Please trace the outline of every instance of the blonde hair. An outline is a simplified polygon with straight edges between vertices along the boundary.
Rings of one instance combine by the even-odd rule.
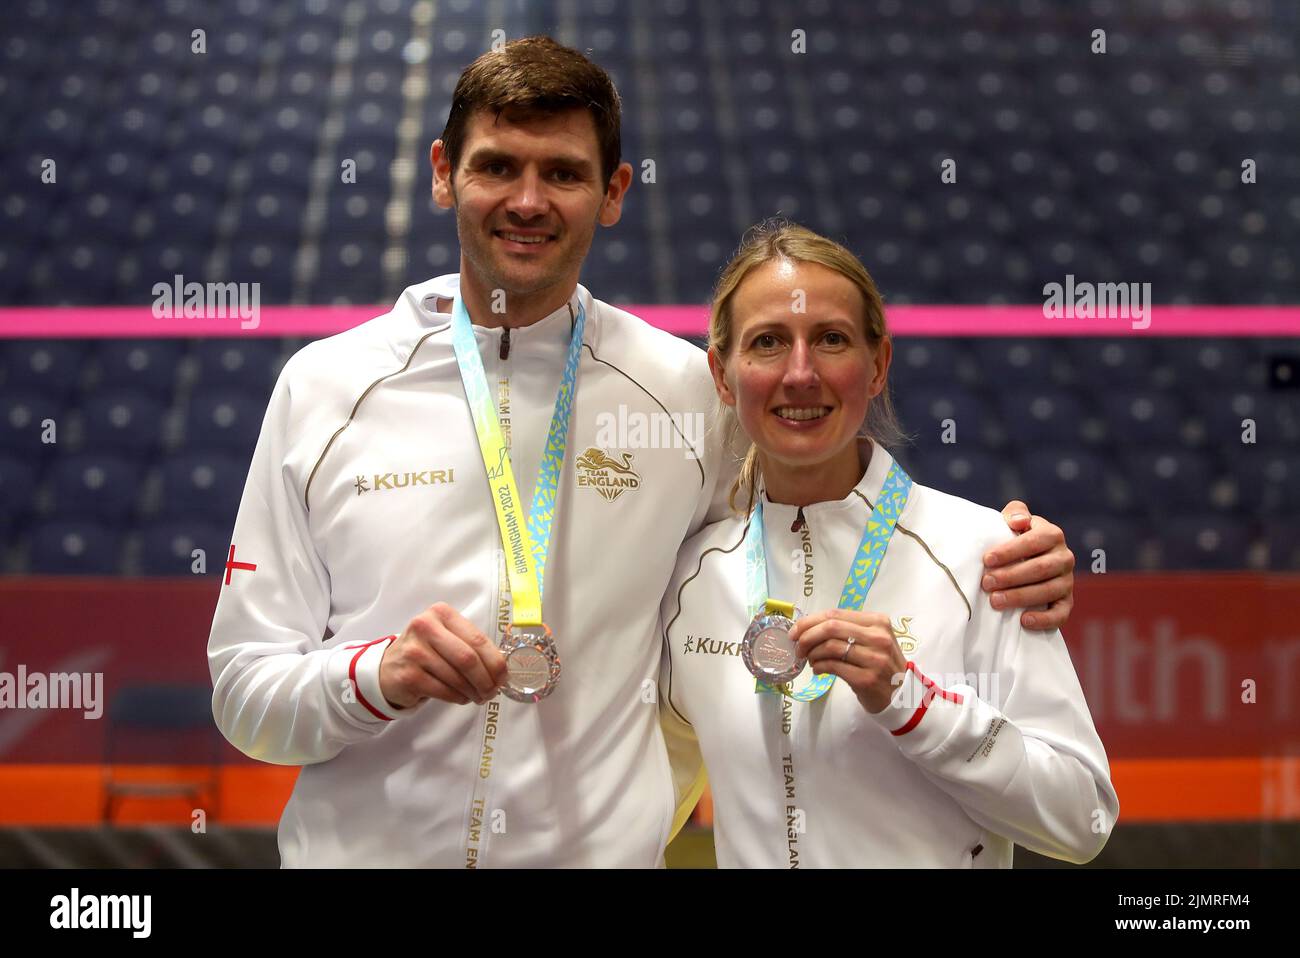
[[[862,293],[864,304],[864,328],[869,345],[877,349],[888,334],[882,299],[873,279],[858,258],[845,247],[802,226],[778,219],[768,219],[747,231],[738,249],[722,272],[712,298],[707,347],[723,359],[733,345],[733,300],[738,288],[751,271],[767,263],[780,260],[818,264],[832,269],[851,281]],[[887,385],[871,402],[860,435],[889,449],[907,438],[899,425]],[[730,490],[729,505],[736,512],[736,496],[743,490],[749,498],[745,513],[751,511],[760,476],[757,447],[750,441],[744,453],[740,474]],[[722,404],[720,414],[725,450],[740,457],[736,442],[742,431],[734,410]]]

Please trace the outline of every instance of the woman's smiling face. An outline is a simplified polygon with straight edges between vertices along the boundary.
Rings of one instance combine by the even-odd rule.
[[[883,390],[891,351],[888,337],[872,347],[867,338],[864,295],[849,278],[820,264],[778,259],[754,268],[737,287],[731,301],[732,330],[731,345],[726,356],[710,356],[720,400],[735,408],[742,428],[763,455],[767,469],[774,465],[804,468],[828,463],[840,456],[858,457],[856,439],[872,399]]]

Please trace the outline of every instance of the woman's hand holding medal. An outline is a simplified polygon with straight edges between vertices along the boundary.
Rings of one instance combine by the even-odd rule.
[[[506,661],[501,651],[458,611],[445,603],[437,603],[412,619],[403,633],[386,649],[380,665],[380,686],[382,694],[393,708],[412,708],[430,697],[454,704],[482,703],[494,697],[506,679]]]
[[[888,706],[907,667],[907,660],[896,642],[889,618],[886,614],[841,608],[832,608],[796,619],[789,638],[797,643],[799,657],[806,658],[814,673],[834,675],[848,683],[865,709],[872,714],[878,713]]]

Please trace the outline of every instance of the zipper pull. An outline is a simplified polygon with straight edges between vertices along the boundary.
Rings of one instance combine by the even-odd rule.
[[[799,532],[805,525],[805,519],[802,507],[798,507],[797,515],[791,527],[791,532]]]
[[[500,360],[504,361],[508,359],[510,344],[510,327],[505,327],[500,344],[499,355]]]

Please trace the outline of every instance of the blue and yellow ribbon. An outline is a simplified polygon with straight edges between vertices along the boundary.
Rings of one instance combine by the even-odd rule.
[[[878,573],[898,519],[906,505],[913,481],[895,461],[891,467],[864,530],[855,559],[847,573],[838,608],[861,610]],[[769,598],[761,494],[752,512],[746,538],[747,581],[750,617],[763,610],[792,616],[791,605]],[[813,701],[825,695],[834,684],[835,676],[831,674],[816,674],[798,689],[789,686],[777,687],[756,678],[756,692],[783,693],[798,701]]]
[[[459,294],[453,301],[452,324],[453,346],[484,462],[505,555],[512,600],[512,623],[516,625],[542,625],[542,598],[549,543],[559,481],[566,448],[586,316],[581,300],[571,335],[564,370],[536,480],[533,498],[525,522],[519,521],[522,506],[509,455],[466,308]]]

